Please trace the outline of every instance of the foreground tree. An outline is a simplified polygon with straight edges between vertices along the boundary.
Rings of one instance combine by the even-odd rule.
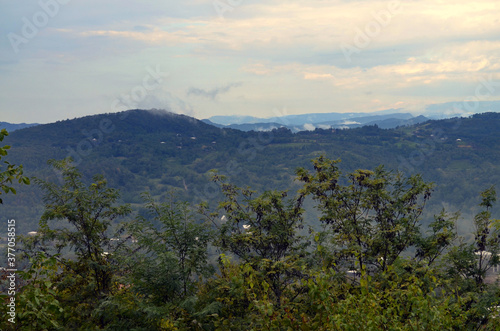
[[[314,172],[308,171],[302,168],[297,171],[298,179],[304,183],[304,187],[301,192],[308,195],[318,202],[318,208],[321,213],[321,222],[327,225],[331,235],[331,242],[334,253],[334,262],[356,261],[355,265],[349,266],[361,270],[368,266],[375,270],[385,270],[390,265],[407,249],[417,243],[420,233],[419,224],[424,207],[430,196],[433,188],[432,184],[425,183],[419,175],[405,177],[400,173],[394,173],[387,171],[382,167],[378,167],[374,171],[364,170],[357,170],[344,177],[337,165],[340,160],[330,160],[321,156],[313,160]]]
[[[481,206],[486,209],[475,217],[475,241],[448,249],[455,237],[454,220],[457,216],[443,212],[435,217],[424,236],[420,228],[420,216],[433,187],[418,176],[406,177],[378,168],[374,171],[362,170],[343,176],[333,161],[318,157],[314,162],[315,173],[300,168],[297,172],[305,187],[292,199],[283,191],[268,191],[260,195],[227,183],[223,177],[216,175],[212,178],[219,184],[224,197],[215,212],[210,212],[207,205],[201,205],[199,211],[216,229],[215,234],[187,204],[170,199],[162,204],[145,194],[146,207],[151,214],[128,224],[133,243],[124,245],[124,236],[111,236],[111,222],[129,212],[128,206],[116,206],[117,192],[106,187],[105,180],[97,176],[89,186],[84,185],[77,170],[67,161],[52,162],[63,174],[63,184],[37,181],[46,192],[46,211],[42,217],[39,235],[27,241],[33,264],[21,274],[26,282],[18,297],[22,301],[18,327],[42,329],[213,330],[458,330],[499,329],[498,314],[500,303],[498,286],[485,284],[485,271],[497,264],[499,240],[498,221],[491,219],[491,209],[496,198],[494,188],[483,192]],[[303,204],[307,194],[317,201],[323,223],[329,231],[314,234],[319,252],[313,252],[307,239],[300,234],[303,224]],[[220,251],[218,273],[213,273],[208,264],[210,239]],[[359,267],[360,276],[346,277],[346,267]],[[331,259],[315,263],[311,255]],[[449,249],[448,258],[440,258]],[[66,258],[55,255],[61,251]],[[61,219],[62,224],[51,224]]]
[[[292,199],[287,199],[286,191],[268,191],[254,198],[254,192],[248,189],[242,189],[231,184],[227,184],[224,177],[216,175],[212,178],[220,186],[225,199],[219,204],[217,212],[209,214],[205,206],[202,211],[218,228],[218,235],[215,243],[223,252],[230,253],[255,270],[259,272],[271,290],[275,304],[280,305],[284,297],[292,301],[300,292],[295,283],[306,275],[301,271],[308,244],[298,232],[303,226],[303,206],[304,196],[300,195]]]
[[[480,193],[481,201],[479,205],[483,209],[473,218],[474,232],[473,241],[465,242],[462,237],[456,246],[452,247],[442,262],[442,266],[446,273],[443,277],[450,279],[449,291],[453,294],[457,301],[460,300],[463,306],[464,314],[467,318],[465,326],[471,329],[475,328],[498,329],[500,321],[498,317],[500,304],[498,282],[498,271],[492,270],[500,265],[500,220],[492,219],[491,210],[496,200],[496,192],[493,186]],[[494,324],[495,328],[488,326]]]
[[[500,220],[491,219],[491,209],[496,201],[496,191],[493,186],[481,192],[481,202],[479,206],[485,208],[474,217],[475,234],[475,254],[477,257],[476,271],[474,277],[475,280],[478,285],[483,283],[487,272],[492,268],[498,266],[500,263],[499,253],[500,255]]]
[[[175,202],[174,197],[170,196],[167,202],[161,203],[156,202],[148,193],[143,195],[146,205],[152,217],[151,221],[141,217],[138,221],[132,223],[129,227],[129,231],[137,241],[137,245],[140,250],[141,254],[136,254],[133,272],[136,276],[137,286],[143,290],[145,294],[151,295],[156,298],[162,303],[176,301],[192,294],[197,281],[211,274],[212,269],[208,267],[207,257],[207,248],[211,235],[208,225],[196,221],[194,213],[187,203]]]
[[[496,200],[496,192],[494,187],[490,187],[481,193],[481,202],[479,206],[485,209],[476,214],[473,220],[475,230],[473,242],[461,242],[450,251],[447,261],[449,265],[448,272],[452,275],[459,276],[466,280],[473,280],[478,287],[483,287],[488,272],[493,268],[500,264],[500,220],[491,219],[491,209]]]
[[[62,173],[63,183],[59,185],[55,183],[37,179],[37,183],[45,192],[45,211],[41,217],[39,230],[37,236],[25,241],[28,255],[35,256],[37,251],[43,251],[49,256],[58,256],[62,252],[75,258],[59,258],[63,269],[56,277],[58,291],[61,302],[68,306],[72,307],[77,314],[71,314],[66,322],[67,326],[78,325],[87,319],[98,301],[109,295],[112,290],[112,281],[116,266],[113,262],[113,255],[119,240],[111,240],[117,239],[116,234],[111,233],[111,224],[118,218],[130,213],[130,206],[114,206],[119,197],[117,190],[107,187],[106,180],[101,176],[94,176],[93,183],[87,186],[81,181],[81,175],[68,159],[60,161],[48,161],[51,165]],[[64,221],[52,229],[49,221]]]
[[[334,274],[331,270],[319,273],[309,282],[310,290],[308,299],[312,301],[308,304],[316,309],[309,310],[306,320],[311,330],[429,330],[463,330],[466,319],[466,315],[459,302],[455,301],[449,294],[442,290],[442,280],[436,278],[436,274],[431,268],[425,267],[417,271],[407,272],[405,267],[412,262],[400,259],[384,271],[380,272],[377,278],[361,276],[359,285],[333,282]]]
[[[197,324],[195,316],[197,311],[196,305],[198,300],[196,296],[197,290],[204,280],[213,274],[213,269],[208,263],[208,244],[211,239],[211,232],[208,225],[198,221],[197,216],[189,204],[175,200],[174,194],[170,194],[165,202],[157,202],[148,192],[142,195],[150,215],[140,216],[126,225],[127,231],[133,240],[132,245],[122,245],[118,260],[121,266],[122,274],[116,278],[120,285],[118,290],[100,304],[94,314],[106,321],[107,328],[111,330],[125,329],[142,330],[161,330],[184,329],[180,325],[192,327]]]

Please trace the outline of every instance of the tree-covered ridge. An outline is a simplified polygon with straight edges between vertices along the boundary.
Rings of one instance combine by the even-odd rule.
[[[487,186],[500,183],[499,168],[500,114],[495,113],[476,115],[471,117],[428,122],[418,125],[387,130],[372,126],[347,130],[321,130],[293,133],[286,129],[279,129],[269,132],[246,132],[217,128],[187,116],[167,113],[133,110],[125,112],[92,116],[59,122],[16,131],[8,137],[13,148],[10,158],[17,164],[23,164],[27,175],[40,177],[49,180],[57,176],[46,163],[49,158],[61,159],[71,155],[86,179],[98,172],[108,179],[110,186],[122,190],[122,200],[127,203],[141,204],[140,194],[147,190],[156,199],[171,189],[179,189],[184,200],[197,203],[221,197],[210,180],[210,171],[215,168],[237,185],[242,186],[250,182],[257,191],[292,188],[299,189],[293,183],[293,170],[308,165],[309,160],[321,154],[342,159],[343,170],[352,171],[358,168],[375,168],[383,163],[387,169],[399,169],[408,174],[421,173],[426,181],[437,183],[434,202],[430,201],[432,211],[437,213],[443,203],[465,211],[477,205],[475,193]],[[33,187],[21,192],[14,198],[10,197],[2,214],[22,220],[24,233],[33,230],[43,211],[40,191]]]
[[[296,193],[286,190],[270,190],[261,194],[235,185],[222,175],[213,172],[212,179],[222,194],[218,203],[203,203],[194,207],[170,194],[160,202],[147,194],[143,195],[143,203],[151,218],[134,215],[133,221],[114,226],[113,220],[130,214],[130,206],[118,203],[119,191],[109,187],[104,177],[96,176],[89,182],[84,181],[78,169],[67,160],[50,162],[61,173],[62,181],[54,182],[38,179],[37,183],[44,193],[44,212],[36,235],[22,238],[22,250],[27,262],[20,272],[22,279],[16,295],[17,309],[16,324],[0,321],[2,329],[11,330],[238,330],[492,330],[500,327],[498,318],[500,302],[498,283],[491,281],[492,271],[500,265],[500,221],[492,218],[492,208],[496,202],[496,189],[491,186],[480,193],[480,210],[472,221],[474,227],[473,240],[467,242],[457,235],[455,227],[457,216],[442,210],[428,227],[422,224],[422,215],[434,187],[420,176],[388,171],[382,167],[342,172],[339,161],[320,156],[312,160],[312,165],[296,169],[295,176],[300,188]],[[303,233],[304,215],[309,209],[303,204],[308,197],[316,201],[322,230]],[[4,303],[1,309],[5,316],[7,307]]]

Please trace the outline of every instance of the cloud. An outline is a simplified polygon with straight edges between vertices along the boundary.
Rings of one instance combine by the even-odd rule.
[[[308,131],[312,131],[315,130],[315,126],[313,124],[307,123],[303,125],[304,130]]]
[[[317,80],[330,79],[334,78],[333,75],[329,74],[321,73],[304,73],[304,79],[309,80]]]
[[[170,92],[166,90],[160,90],[160,91],[148,94],[145,98],[130,108],[147,109],[162,109],[179,114],[182,114],[194,117],[196,114],[192,106],[184,100],[174,95]]]
[[[218,87],[208,90],[192,87],[188,89],[187,96],[192,95],[199,96],[211,99],[211,100],[215,100],[218,95],[228,92],[231,88],[238,87],[242,85],[242,83],[238,82],[235,83],[232,83],[222,87]]]

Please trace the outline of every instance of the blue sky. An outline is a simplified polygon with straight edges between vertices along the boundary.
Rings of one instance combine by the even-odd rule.
[[[272,117],[279,115],[328,112],[367,112],[394,108],[421,114],[428,105],[448,102],[485,101],[500,100],[500,1],[420,0],[393,1],[309,0],[288,1],[234,0],[135,1],[127,0],[64,0],[16,1],[0,0],[0,121],[44,123],[87,115],[112,112],[133,108],[160,108],[200,118],[230,114]]]

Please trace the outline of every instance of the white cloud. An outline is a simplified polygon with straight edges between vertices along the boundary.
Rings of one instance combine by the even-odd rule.
[[[341,125],[345,125],[346,127],[346,125],[361,124],[361,123],[354,121],[349,121],[347,120],[343,122],[342,121]]]
[[[334,78],[332,74],[324,73],[311,73],[308,72],[304,73],[304,79],[309,80],[317,80],[330,79]]]
[[[313,124],[307,123],[303,125],[304,129],[304,130],[308,131],[312,131],[315,130],[316,127]]]

